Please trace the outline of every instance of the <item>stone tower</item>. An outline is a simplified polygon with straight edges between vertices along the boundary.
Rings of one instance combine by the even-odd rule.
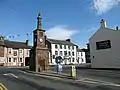
[[[41,26],[42,26],[42,24],[41,19],[42,19],[40,14],[39,12],[37,19],[37,29],[33,31],[34,38],[33,39],[33,45],[34,45],[32,50],[31,53],[33,55],[31,55],[33,59],[30,60],[33,60],[31,64],[30,62],[30,67],[35,71],[37,72],[44,71],[49,69],[49,54],[48,49],[46,43],[46,39],[45,30],[43,30]]]

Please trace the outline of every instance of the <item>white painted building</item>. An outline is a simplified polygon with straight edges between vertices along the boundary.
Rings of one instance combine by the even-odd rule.
[[[64,40],[58,40],[52,39],[48,39],[48,42],[51,44],[49,45],[51,50],[50,51],[50,58],[49,59],[50,65],[56,65],[56,63],[55,58],[59,56],[61,56],[64,61],[63,60],[62,64],[70,64],[71,63],[76,64],[77,62],[76,58],[77,56],[77,45],[74,44],[70,42],[69,38],[68,41]]]
[[[77,54],[77,52],[78,46],[74,44],[69,40],[71,39],[63,40],[57,40],[53,39],[49,39],[47,40],[49,44],[48,43],[49,52],[50,50],[49,57],[50,57],[49,60],[50,65],[56,65],[56,63],[55,58],[59,56],[61,56],[63,60],[62,64],[81,64],[81,60],[80,62],[81,59],[78,60],[80,61],[76,60],[78,59]],[[85,63],[84,59],[85,60],[85,54],[84,52],[82,57],[84,57],[83,60],[84,58],[83,62],[82,63]],[[79,57],[81,58],[81,56]]]
[[[82,64],[86,63],[86,61],[85,52],[80,49],[77,49],[77,62],[78,64]]]
[[[120,68],[120,29],[119,31],[118,27],[115,29],[111,29],[107,27],[106,22],[107,21],[101,20],[101,26],[95,34],[89,39],[90,47],[91,63],[91,67],[96,68]]]

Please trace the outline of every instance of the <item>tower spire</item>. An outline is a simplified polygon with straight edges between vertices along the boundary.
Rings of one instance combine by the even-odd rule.
[[[38,13],[37,20],[37,29],[41,29],[42,24],[41,21],[42,17],[41,19],[41,15],[42,14]]]

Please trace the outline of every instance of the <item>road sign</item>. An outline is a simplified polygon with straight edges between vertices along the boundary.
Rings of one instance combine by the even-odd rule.
[[[55,61],[57,64],[62,62],[62,57],[61,56],[57,56],[55,59]]]

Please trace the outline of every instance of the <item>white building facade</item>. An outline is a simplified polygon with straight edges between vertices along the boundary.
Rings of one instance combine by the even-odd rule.
[[[81,49],[77,49],[77,62],[78,64],[82,64],[86,63],[85,51],[84,53]]]
[[[57,64],[56,61],[56,57],[61,56],[63,60],[64,61],[60,64],[81,64],[81,59],[78,60],[80,61],[78,61],[77,53],[78,54],[77,52],[78,46],[70,42],[70,40],[60,40],[48,39],[48,42],[50,42],[49,46],[50,46],[49,58],[50,56],[49,61],[50,65],[56,65]],[[86,61],[84,61],[85,59],[85,53],[83,53],[83,56],[81,56],[84,57],[83,60],[84,58],[83,63]],[[81,57],[80,55],[79,57],[81,58]]]
[[[91,63],[91,67],[94,68],[120,68],[120,29],[119,31],[117,26],[116,30],[114,29],[107,28],[106,22],[103,19],[101,22],[101,26],[97,32],[89,39],[90,49]]]

